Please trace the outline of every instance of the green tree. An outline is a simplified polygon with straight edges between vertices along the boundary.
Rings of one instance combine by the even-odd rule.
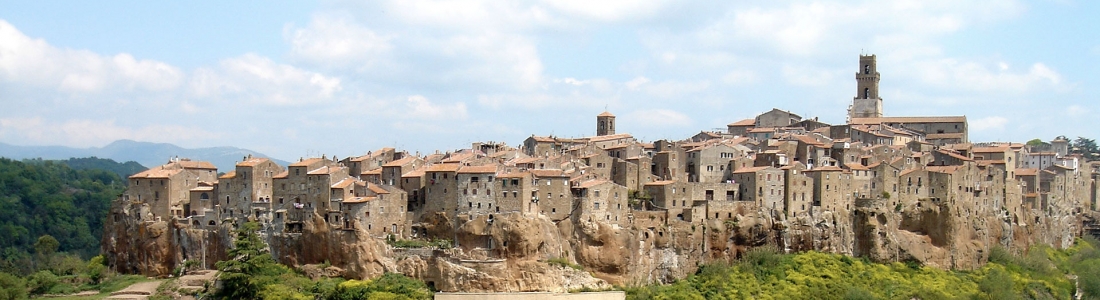
[[[6,300],[27,299],[27,290],[26,283],[22,278],[8,273],[0,272],[0,300]]]
[[[1026,145],[1033,147],[1040,146],[1044,144],[1045,144],[1041,139],[1035,138],[1037,139],[1033,139],[1026,142]]]
[[[288,268],[277,263],[269,252],[265,250],[265,245],[257,233],[259,226],[256,222],[249,222],[244,224],[236,231],[237,237],[233,248],[228,251],[229,260],[216,262],[216,266],[220,270],[219,278],[223,283],[223,287],[217,292],[216,296],[228,299],[257,299],[266,286],[276,282],[276,277],[289,272]]]

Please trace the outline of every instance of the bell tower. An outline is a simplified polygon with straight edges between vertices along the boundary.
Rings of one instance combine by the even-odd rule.
[[[614,135],[615,133],[615,116],[609,112],[605,111],[597,116],[597,136]]]
[[[857,88],[857,93],[853,100],[852,104],[849,108],[849,121],[854,118],[879,118],[883,116],[882,109],[882,100],[879,96],[879,85],[880,75],[877,71],[876,60],[876,55],[860,55],[859,60],[859,69],[856,74]]]

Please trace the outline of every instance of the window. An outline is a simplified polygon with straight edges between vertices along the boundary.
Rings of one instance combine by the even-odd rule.
[[[598,210],[599,208],[600,210],[600,204],[599,202],[595,202],[594,205],[594,209]]]

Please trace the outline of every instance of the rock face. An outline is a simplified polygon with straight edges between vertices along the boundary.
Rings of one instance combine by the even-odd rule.
[[[298,232],[284,232],[265,225],[261,232],[277,261],[293,266],[328,263],[334,267],[321,273],[352,278],[372,278],[387,272],[402,273],[428,282],[435,290],[456,292],[535,291],[563,292],[585,288],[598,289],[618,285],[674,281],[695,272],[697,264],[734,260],[751,247],[772,246],[785,251],[819,250],[867,257],[876,261],[915,261],[942,268],[974,269],[985,262],[990,246],[999,245],[1014,250],[1025,250],[1032,243],[1042,243],[1065,248],[1081,230],[1080,219],[1067,215],[1022,213],[1016,218],[1006,217],[1005,209],[982,210],[977,207],[948,201],[923,200],[898,206],[882,199],[859,201],[850,216],[827,214],[789,218],[777,217],[766,210],[742,211],[730,220],[710,219],[698,224],[686,221],[660,219],[665,215],[635,210],[627,227],[596,220],[575,218],[555,222],[545,216],[519,213],[467,216],[452,220],[441,214],[426,218],[425,226],[457,239],[457,247],[450,249],[419,248],[405,249],[389,247],[385,237],[372,236],[366,231],[334,228],[316,213]],[[118,271],[164,277],[188,260],[203,262],[210,269],[216,261],[227,259],[226,252],[233,239],[234,222],[197,228],[184,220],[161,220],[141,218],[141,205],[117,202],[114,211],[120,219],[109,219],[103,245],[111,265]]]

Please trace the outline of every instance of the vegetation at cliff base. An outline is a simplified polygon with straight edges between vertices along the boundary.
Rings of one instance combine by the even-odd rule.
[[[222,287],[212,294],[213,298],[226,299],[331,299],[335,300],[354,299],[431,299],[433,294],[423,282],[412,279],[400,274],[387,273],[380,277],[372,280],[353,280],[347,281],[337,278],[323,278],[316,280],[310,280],[295,270],[276,262],[268,251],[257,233],[260,226],[252,221],[241,226],[236,232],[237,236],[233,249],[228,252],[232,259],[215,263],[220,271],[218,279],[222,281]]]
[[[797,254],[782,254],[771,248],[751,250],[735,263],[715,263],[701,266],[697,273],[672,284],[625,288],[629,299],[1071,299],[1079,285],[1085,299],[1100,299],[1100,242],[1091,238],[1078,239],[1074,247],[1060,251],[1036,244],[1026,255],[1015,255],[1001,248],[993,248],[989,263],[979,269],[971,271],[951,271],[901,262],[881,264],[847,256],[817,252],[808,252]]]

